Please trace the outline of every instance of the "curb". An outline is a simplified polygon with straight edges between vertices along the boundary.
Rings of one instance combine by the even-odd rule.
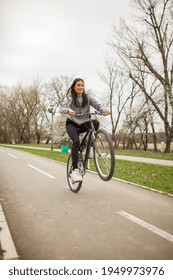
[[[5,217],[4,212],[3,212],[1,204],[0,205],[0,229],[1,227],[0,236],[0,240],[1,246],[3,251],[4,250],[3,256],[3,260],[18,260],[18,257],[16,249],[14,245],[14,243],[8,226]]]

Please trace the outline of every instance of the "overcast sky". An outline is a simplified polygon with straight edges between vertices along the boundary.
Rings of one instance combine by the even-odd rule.
[[[80,0],[0,0],[0,36],[1,40],[0,47],[0,84],[10,86],[19,82],[28,83],[32,82],[33,78],[39,77],[43,81],[49,81],[56,76],[64,75],[84,78],[87,87],[93,89],[96,93],[99,89],[100,79],[97,73],[99,71],[104,71],[104,65],[106,42],[111,33],[111,28],[112,24],[118,25],[120,17],[128,14],[130,0],[88,0],[84,1]]]

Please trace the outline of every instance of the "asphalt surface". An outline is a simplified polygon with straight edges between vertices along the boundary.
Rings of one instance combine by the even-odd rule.
[[[96,174],[86,173],[81,191],[77,194],[72,193],[67,186],[66,175],[66,166],[53,161],[15,150],[0,147],[0,195],[1,203],[19,259],[24,260],[70,260],[77,259],[86,260],[127,259],[138,260],[142,259],[147,260],[173,260],[173,197],[154,192],[137,186],[116,180],[111,180],[107,182],[102,181]]]

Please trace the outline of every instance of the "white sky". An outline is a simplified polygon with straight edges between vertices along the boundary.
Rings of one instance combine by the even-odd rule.
[[[128,15],[130,9],[129,6],[130,0],[54,0],[0,0],[0,36],[1,40],[0,47],[0,84],[10,86],[19,82],[28,83],[32,82],[34,78],[38,77],[43,81],[50,81],[52,77],[64,75],[77,77],[82,77],[85,81],[87,87],[93,89],[95,93],[99,90],[101,81],[97,73],[99,71],[104,72],[104,65],[106,42],[111,33],[111,25],[119,23],[120,16]]]

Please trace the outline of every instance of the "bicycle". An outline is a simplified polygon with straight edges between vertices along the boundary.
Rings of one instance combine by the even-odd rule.
[[[88,168],[90,151],[91,145],[93,148],[94,163],[99,176],[102,180],[107,181],[111,179],[113,175],[115,167],[115,157],[113,145],[111,138],[107,131],[105,129],[101,128],[96,131],[93,124],[91,116],[94,115],[101,115],[103,114],[97,111],[93,113],[77,114],[77,116],[88,116],[91,123],[91,128],[86,132],[81,140],[78,153],[79,153],[78,160],[78,167],[79,171],[83,178]],[[72,156],[70,153],[67,163],[67,179],[70,190],[76,193],[80,190],[82,185],[83,181],[76,182],[71,178],[72,166]]]

